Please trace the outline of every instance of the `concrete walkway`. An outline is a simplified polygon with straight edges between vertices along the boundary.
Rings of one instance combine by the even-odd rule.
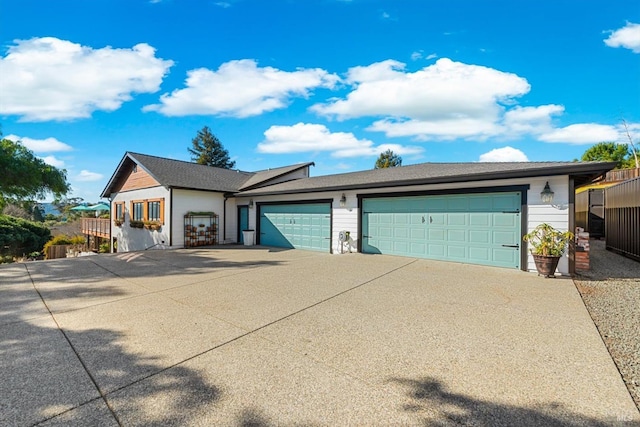
[[[521,271],[376,255],[331,255],[300,251],[278,251],[261,248],[225,248],[217,249],[152,251],[0,266],[0,425],[284,425],[541,425],[639,425],[639,415],[571,280],[545,279]]]

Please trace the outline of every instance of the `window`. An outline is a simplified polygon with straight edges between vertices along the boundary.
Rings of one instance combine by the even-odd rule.
[[[154,199],[135,200],[131,201],[131,221],[156,222],[164,225],[164,198]]]
[[[143,202],[132,202],[132,220],[135,221],[144,221],[144,206]]]
[[[147,204],[148,220],[151,221],[161,221],[160,206],[160,201],[148,201]]]
[[[125,206],[124,202],[117,202],[119,203],[115,203],[115,214],[114,216],[116,220],[124,221],[125,208]]]

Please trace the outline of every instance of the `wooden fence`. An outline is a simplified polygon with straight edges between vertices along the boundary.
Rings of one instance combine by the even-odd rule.
[[[640,261],[640,178],[635,178],[610,187],[605,190],[605,213],[606,245],[607,249],[616,252],[633,259]]]
[[[46,259],[51,259],[66,258],[68,250],[74,245],[52,245],[47,248],[46,254]]]

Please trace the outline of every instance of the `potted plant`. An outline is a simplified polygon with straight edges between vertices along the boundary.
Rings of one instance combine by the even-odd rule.
[[[531,245],[530,253],[532,253],[536,266],[539,275],[542,275],[547,278],[553,277],[560,258],[565,251],[569,243],[573,239],[573,235],[570,231],[562,232],[558,230],[546,223],[542,223],[529,233],[524,236],[523,240]]]

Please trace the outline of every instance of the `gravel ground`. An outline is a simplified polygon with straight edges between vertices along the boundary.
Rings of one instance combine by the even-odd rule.
[[[604,241],[590,240],[590,254],[591,270],[575,277],[574,281],[590,314],[618,368],[636,404],[640,410],[640,263],[606,250]]]

